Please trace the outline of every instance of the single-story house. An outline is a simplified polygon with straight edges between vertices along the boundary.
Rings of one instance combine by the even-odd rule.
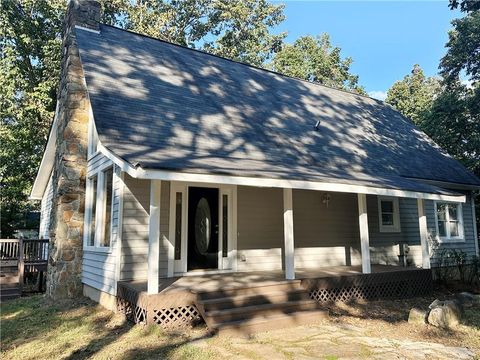
[[[472,191],[480,189],[480,180],[438,146],[417,127],[388,104],[371,98],[294,78],[99,23],[100,7],[96,1],[71,0],[66,25],[57,111],[31,197],[42,201],[41,236],[52,239],[48,278],[48,292],[51,297],[72,296],[82,293],[111,308],[120,307],[138,321],[161,323],[203,317],[212,328],[231,328],[240,322],[280,324],[290,316],[303,321],[322,311],[311,301],[360,295],[373,291],[397,293],[428,289],[437,248],[460,249],[470,256],[479,254]],[[326,278],[344,281],[329,292]],[[258,321],[258,309],[269,313]]]

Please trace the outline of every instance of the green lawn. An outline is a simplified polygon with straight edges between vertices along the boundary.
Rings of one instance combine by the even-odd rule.
[[[204,329],[179,333],[163,332],[156,326],[146,327],[134,326],[123,319],[120,315],[116,315],[85,299],[73,302],[48,303],[41,295],[11,301],[1,304],[1,359],[84,359],[88,358],[101,359],[137,359],[158,358],[181,359],[209,359],[215,357],[205,350],[198,349],[186,343],[194,338],[202,336],[206,333]]]

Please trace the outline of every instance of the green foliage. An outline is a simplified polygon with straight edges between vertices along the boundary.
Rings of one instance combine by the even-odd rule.
[[[448,83],[455,82],[463,71],[473,84],[480,80],[480,10],[469,13],[465,17],[452,21],[453,28],[449,33],[449,40],[446,45],[447,51],[446,55],[441,59],[440,66],[440,72]]]
[[[354,75],[349,72],[352,61],[349,57],[342,59],[340,54],[341,50],[339,47],[333,47],[328,34],[323,34],[316,37],[308,36],[301,37],[292,44],[285,44],[279,52],[275,54],[271,64],[272,69],[281,73],[306,80],[319,83],[336,88],[353,91],[361,94],[365,94],[364,89],[358,85],[358,76]]]
[[[440,91],[440,84],[438,78],[426,77],[418,64],[415,64],[410,75],[405,76],[403,80],[398,81],[388,90],[387,95],[386,102],[393,106],[405,116],[413,121],[415,124],[420,125],[430,109],[435,98]]]
[[[419,67],[415,66],[411,75],[406,76],[403,80],[396,83],[389,89],[386,101],[396,107],[401,113],[410,118],[430,137],[451,155],[460,161],[476,175],[480,176],[480,59],[480,13],[472,2],[462,1],[451,1],[449,5],[453,8],[460,6],[463,11],[469,12],[465,17],[452,21],[453,28],[449,33],[449,40],[446,46],[446,55],[441,59],[439,68],[442,78],[440,82],[434,78],[426,78]],[[460,74],[466,76],[465,81],[460,81]]]
[[[449,0],[449,5],[450,9],[457,9],[459,6],[462,12],[467,12],[471,11],[480,10],[480,1],[476,0]]]
[[[272,4],[264,0],[246,0],[233,2],[229,0],[200,0],[168,1],[146,0],[140,1],[116,0],[112,2],[105,2],[105,8],[104,21],[142,34],[193,48],[198,48],[217,55],[259,66],[263,64],[280,46],[285,34],[272,34],[270,30],[284,20],[283,5]]]
[[[438,144],[451,155],[460,161],[469,169],[480,177],[480,103],[478,103],[480,88],[472,89],[457,82],[455,86],[452,85],[445,89],[435,100],[432,104],[421,125],[422,129]]]
[[[0,152],[1,224],[1,237],[11,237],[15,228],[19,227],[25,212],[30,210],[35,206],[28,202],[28,195],[41,158],[49,126],[55,107],[55,91],[59,76],[60,62],[60,32],[65,6],[64,0],[29,0],[19,1],[7,0],[0,3],[0,44],[0,119],[1,123],[0,136],[1,147]]]

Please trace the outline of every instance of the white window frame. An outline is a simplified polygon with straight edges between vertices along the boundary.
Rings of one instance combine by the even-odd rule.
[[[379,231],[385,233],[396,233],[401,232],[400,214],[399,205],[399,200],[397,197],[381,196],[377,196],[378,201],[377,203],[378,209],[379,227]],[[391,201],[393,206],[392,205],[393,211],[393,225],[383,225],[382,216],[382,211],[381,202],[383,201]]]
[[[85,219],[83,239],[84,245],[84,250],[95,252],[111,252],[113,247],[113,229],[114,199],[115,195],[114,190],[116,173],[115,170],[115,166],[109,162],[90,174],[87,179],[86,194]],[[106,194],[105,173],[111,168],[113,172],[112,187],[112,208],[110,214],[110,239],[109,246],[101,246],[100,238],[104,237],[105,232],[106,198]],[[90,234],[90,227],[92,214],[93,192],[92,185],[94,176],[97,176],[97,193],[95,217],[95,229],[94,244],[89,246]]]
[[[434,211],[436,230],[436,240],[440,243],[446,243],[465,242],[464,232],[463,211],[462,203],[457,202],[439,201],[434,201]],[[453,205],[457,207],[458,220],[458,236],[451,236],[450,227],[450,223],[448,207]],[[438,204],[447,204],[446,212],[445,216],[446,216],[445,224],[446,230],[446,236],[440,236],[439,233],[438,216],[437,212]]]
[[[88,145],[87,152],[88,154],[87,159],[89,160],[96,155],[99,151],[99,144],[98,135],[93,117],[93,115],[90,109],[90,114],[88,126]]]

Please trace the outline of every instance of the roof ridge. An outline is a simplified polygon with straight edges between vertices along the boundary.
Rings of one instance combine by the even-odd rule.
[[[129,33],[135,35],[158,41],[166,44],[171,45],[202,54],[210,56],[224,60],[249,67],[258,70],[263,71],[283,77],[303,82],[312,85],[323,87],[332,90],[341,92],[346,93],[350,95],[364,97],[373,100],[382,104],[387,104],[383,101],[370,96],[357,93],[348,90],[342,89],[337,88],[316,82],[312,82],[304,79],[288,75],[272,70],[264,68],[244,62],[239,61],[218,55],[210,53],[206,51],[192,48],[172,42],[147,35],[108,24],[100,23],[101,26],[105,26],[111,28]]]

